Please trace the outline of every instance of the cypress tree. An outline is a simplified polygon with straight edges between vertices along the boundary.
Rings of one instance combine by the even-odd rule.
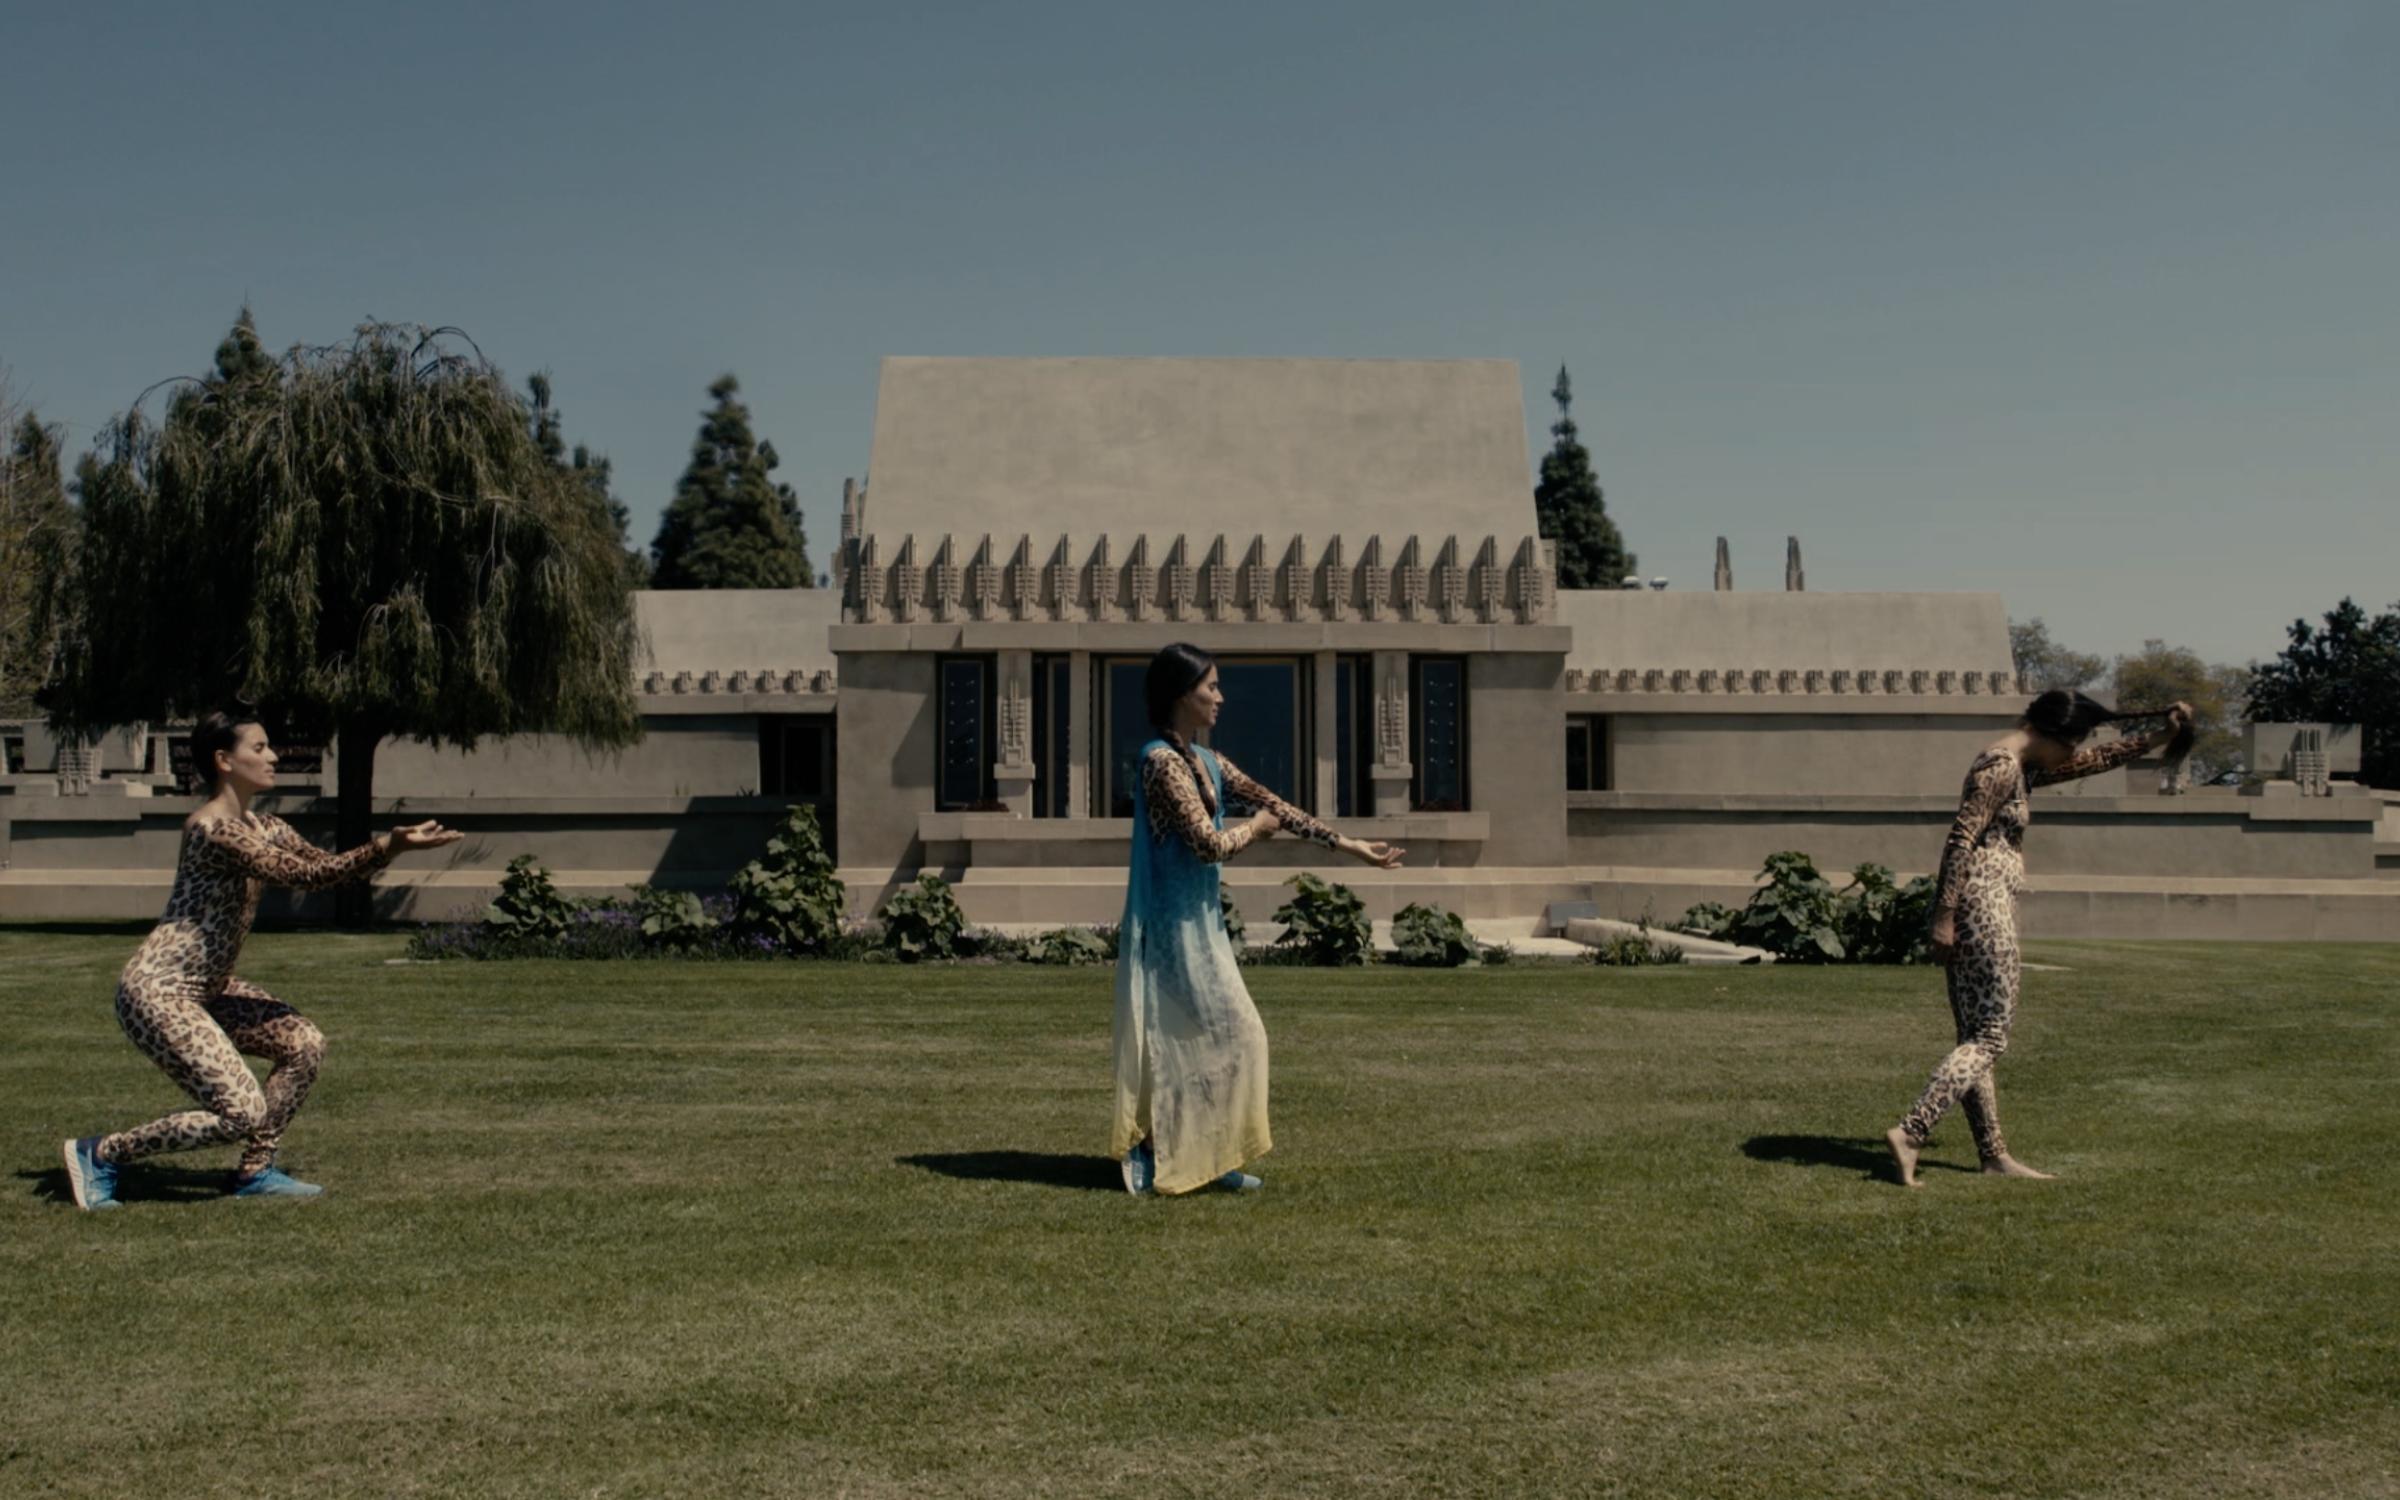
[[[653,549],[655,564],[651,582],[655,588],[812,588],[816,580],[807,551],[796,492],[771,478],[780,461],[772,445],[755,440],[748,410],[736,397],[738,382],[730,372],[708,387],[714,404],[704,417],[674,497],[664,511]]]
[[[67,498],[62,476],[60,432],[28,412],[21,414],[5,451],[0,451],[0,713],[23,714],[32,707],[34,693],[49,673],[54,632],[54,600],[63,595],[77,517]]]
[[[1551,428],[1555,443],[1543,459],[1535,496],[1539,534],[1557,541],[1558,585],[1563,588],[1615,588],[1638,567],[1635,555],[1627,550],[1618,526],[1606,514],[1603,494],[1570,413],[1572,394],[1568,370],[1562,365],[1552,395],[1560,413]]]

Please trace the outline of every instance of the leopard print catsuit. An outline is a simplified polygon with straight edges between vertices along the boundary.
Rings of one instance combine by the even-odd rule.
[[[1984,751],[1969,767],[1957,816],[1945,844],[1935,912],[1954,914],[1957,948],[1945,978],[1958,1044],[1934,1071],[1920,1098],[1900,1123],[1909,1144],[1921,1148],[1953,1103],[1962,1105],[1980,1157],[1989,1162],[2008,1156],[1999,1120],[1993,1069],[2007,1047],[2021,980],[2016,905],[2025,880],[2024,837],[2031,816],[2028,794],[2033,788],[2097,774],[2137,758],[2149,747],[2149,736],[2129,736],[2080,753],[2051,772],[2030,772],[2013,752],[1997,747]]]
[[[390,851],[372,842],[335,856],[310,845],[279,818],[249,814],[195,821],[185,828],[174,886],[161,921],[123,970],[116,995],[116,1013],[126,1036],[204,1108],[170,1114],[147,1125],[105,1136],[95,1148],[100,1159],[116,1165],[157,1154],[243,1141],[238,1175],[249,1176],[272,1165],[284,1130],[314,1082],[326,1045],[317,1027],[291,1007],[231,973],[266,883],[318,890],[370,875],[390,861]],[[273,1066],[263,1089],[240,1055],[268,1058]]]

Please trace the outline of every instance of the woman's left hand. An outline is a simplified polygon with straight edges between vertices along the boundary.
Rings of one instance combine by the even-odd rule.
[[[2168,720],[2173,729],[2179,730],[2191,724],[2197,715],[2190,702],[2178,701],[2170,706],[2168,713]]]
[[[1344,852],[1365,863],[1383,869],[1392,869],[1401,866],[1405,853],[1404,848],[1386,843],[1344,839],[1342,847]]]

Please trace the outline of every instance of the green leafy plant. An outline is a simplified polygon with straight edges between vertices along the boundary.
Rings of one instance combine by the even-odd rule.
[[[1653,941],[1645,923],[1639,931],[1609,938],[1590,950],[1589,962],[1603,966],[1630,967],[1681,964],[1687,959],[1682,947],[1671,943]]]
[[[784,952],[825,955],[841,944],[847,898],[812,807],[789,807],[782,823],[769,841],[764,855],[738,871],[727,889],[734,905],[733,927],[743,936],[765,936]]]
[[[1285,928],[1274,947],[1297,962],[1330,967],[1365,965],[1372,956],[1372,929],[1359,897],[1344,885],[1327,882],[1312,874],[1302,873],[1285,882],[1296,892],[1273,915]]]
[[[1931,911],[1937,888],[1933,879],[1920,876],[1903,885],[1897,884],[1889,867],[1867,862],[1854,869],[1852,884],[1840,892],[1843,943],[1850,961],[1865,963],[1911,964],[1930,961]]]
[[[1220,885],[1220,912],[1228,940],[1237,952],[1244,946],[1244,937],[1246,930],[1246,921],[1228,892]]]
[[[667,951],[685,951],[705,944],[716,931],[718,923],[711,919],[696,892],[663,890],[644,884],[634,888],[633,908],[644,944]]]
[[[902,963],[955,957],[965,920],[946,880],[927,872],[910,885],[902,887],[887,900],[882,913],[884,948]]]
[[[1411,903],[1396,914],[1393,925],[1395,952],[1393,961],[1404,965],[1423,967],[1459,967],[1477,959],[1477,947],[1460,916],[1435,905]]]
[[[1843,902],[1803,851],[1785,851],[1767,856],[1759,885],[1743,908],[1706,935],[1772,952],[1782,962],[1819,963],[1843,961],[1848,955],[1841,934]],[[1711,913],[1695,906],[1678,925],[1706,930]]]
[[[1479,961],[1487,967],[1505,965],[1513,962],[1517,955],[1513,944],[1503,943],[1480,945]]]
[[[549,871],[538,864],[531,854],[521,854],[508,862],[498,898],[486,908],[484,921],[487,926],[519,939],[554,939],[565,933],[577,912],[575,903],[556,890]]]
[[[1086,927],[1064,927],[1045,932],[1034,942],[1030,956],[1034,963],[1074,966],[1105,964],[1114,958],[1114,942],[1098,930]]]
[[[1707,901],[1691,906],[1678,920],[1676,925],[1678,929],[1695,935],[1720,940],[1729,940],[1729,934],[1741,912],[1720,902]]]

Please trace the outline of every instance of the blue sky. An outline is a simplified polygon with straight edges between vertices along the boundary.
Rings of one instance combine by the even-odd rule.
[[[987,5],[40,5],[0,4],[0,366],[77,447],[153,380],[197,370],[245,300],[270,344],[332,341],[365,316],[460,325],[511,375],[552,371],[570,435],[608,453],[645,538],[682,465],[710,379],[731,369],[802,496],[822,567],[842,477],[865,471],[878,358],[888,353],[1512,357],[1525,372],[1530,445],[1545,445],[1553,373],[1572,367],[1583,435],[1644,571],[1706,588],[1716,534],[1731,537],[1740,584],[1778,586],[1784,535],[1798,533],[1817,589],[1992,589],[2078,648],[2116,653],[2157,635],[2227,661],[2272,654],[2288,621],[2352,594],[2377,607],[2400,598],[2400,6],[2376,3],[1910,3]]]

